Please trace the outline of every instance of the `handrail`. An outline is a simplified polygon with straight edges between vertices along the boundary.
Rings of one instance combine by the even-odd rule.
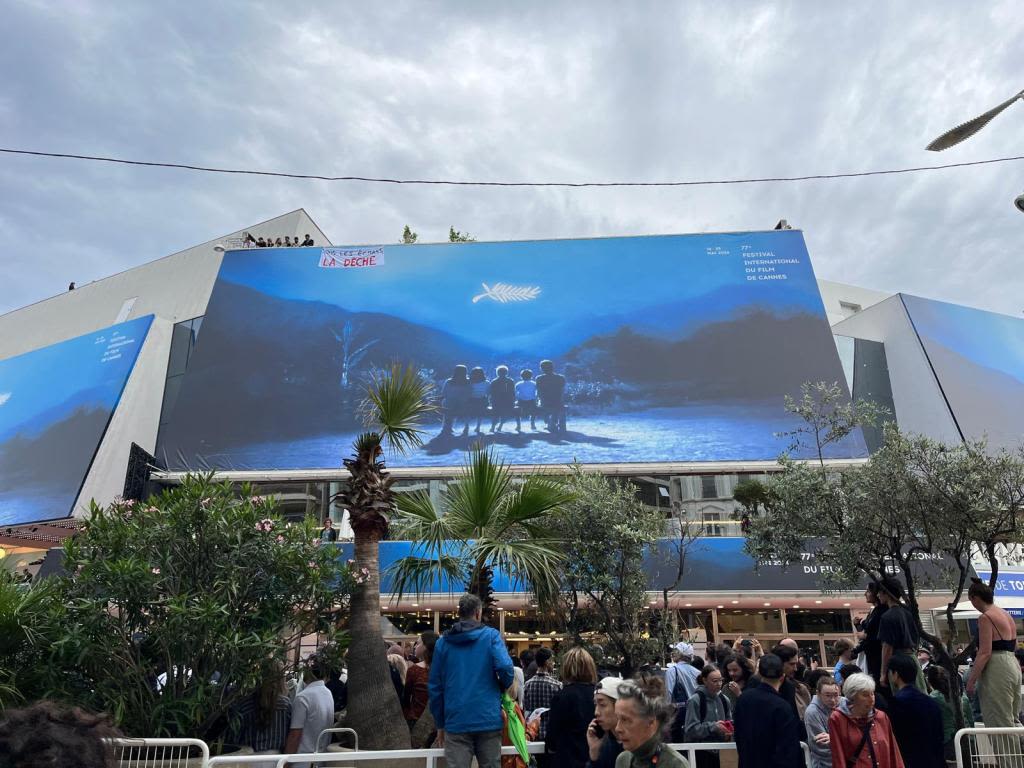
[[[192,759],[201,759],[204,768],[214,768],[227,765],[236,766],[257,765],[266,766],[276,761],[277,768],[296,763],[325,764],[341,760],[347,763],[405,759],[419,759],[425,761],[425,768],[436,768],[437,760],[444,757],[444,748],[423,749],[351,751],[342,754],[322,752],[300,754],[258,755],[226,755],[210,758],[209,749],[205,742],[195,739],[148,738],[130,739],[120,738],[108,740],[114,746],[134,748],[167,746],[172,747],[198,748],[202,755]],[[665,744],[687,758],[691,765],[695,765],[697,752],[710,751],[737,750],[735,742],[685,742]],[[1024,737],[1024,728],[1009,728],[987,729],[963,729],[956,735],[957,760],[961,759],[960,739],[962,734],[983,733],[1015,733]],[[545,749],[545,742],[528,742],[527,747],[529,754],[543,754]],[[320,733],[349,732],[358,740],[356,732],[347,728],[329,728]],[[507,746],[501,749],[501,755],[516,755],[516,747]],[[800,743],[807,762],[809,757],[806,744]]]
[[[342,761],[346,764],[358,762],[369,762],[383,760],[417,759],[425,761],[425,768],[436,768],[437,760],[444,757],[444,749],[410,749],[406,750],[374,750],[339,753],[316,753],[277,755],[256,755],[234,756],[229,755],[212,758],[206,765],[210,768],[225,765],[242,766],[254,764],[268,765],[276,758],[276,768],[281,768],[296,763],[324,764]],[[545,747],[544,742],[532,742],[527,745],[529,754],[542,754]],[[501,755],[514,755],[519,754],[513,745],[501,748]]]
[[[342,733],[347,733],[352,735],[354,742],[354,750],[359,751],[359,740],[357,732],[354,729],[345,727],[332,727],[322,730],[318,737],[316,744],[316,752],[321,752],[321,746],[323,738],[325,734]],[[328,739],[328,748],[330,745],[330,739]]]

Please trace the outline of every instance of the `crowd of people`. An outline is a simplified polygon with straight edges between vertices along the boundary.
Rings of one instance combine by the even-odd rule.
[[[308,247],[315,246],[315,242],[307,232],[301,243],[297,236],[294,238],[288,236],[273,238],[269,237],[265,238],[263,236],[255,237],[246,231],[243,236],[243,247],[247,248],[262,247]]]
[[[415,644],[392,644],[386,649],[393,682],[414,747],[442,747],[449,768],[527,768],[526,755],[500,757],[501,745],[520,745],[522,738],[545,743],[544,752],[535,756],[538,768],[641,768],[687,766],[687,760],[668,745],[675,743],[735,744],[735,751],[698,750],[695,768],[719,768],[735,753],[740,768],[790,768],[803,765],[805,744],[812,768],[936,768],[952,762],[958,709],[969,728],[978,714],[986,726],[1018,726],[1021,706],[1021,663],[1013,617],[994,604],[992,589],[975,579],[968,597],[979,613],[977,653],[970,669],[955,686],[947,670],[931,662],[896,579],[884,578],[869,585],[866,596],[873,609],[859,625],[859,644],[840,639],[832,649],[838,662],[830,669],[803,653],[795,639],[786,638],[767,651],[751,636],[726,644],[710,644],[703,659],[687,641],[670,646],[671,663],[663,670],[647,665],[631,679],[600,673],[592,656],[582,647],[570,647],[558,660],[548,647],[512,655],[498,631],[482,622],[483,605],[477,596],[465,593],[458,602],[458,621],[442,635],[425,631]],[[268,665],[261,685],[237,705],[226,722],[225,744],[255,752],[316,752],[321,731],[333,725],[348,703],[345,675],[314,655],[305,666],[303,677],[287,681],[279,668]],[[33,743],[13,724],[34,721],[42,733],[49,733],[61,723],[89,717],[44,705],[0,717],[0,746],[31,751]],[[1007,754],[1020,754],[1019,737],[992,737],[993,746]],[[109,735],[106,721],[95,719],[87,727]]]
[[[670,647],[671,662],[664,671],[646,667],[633,680],[599,675],[592,657],[581,647],[568,650],[557,669],[552,651],[542,648],[513,660],[496,631],[480,623],[479,600],[467,595],[460,604],[461,627],[436,641],[446,650],[445,668],[431,667],[428,701],[439,728],[439,743],[452,744],[457,737],[460,749],[447,752],[450,766],[468,766],[474,755],[482,767],[498,765],[503,723],[499,715],[502,690],[516,698],[516,668],[522,669],[521,714],[529,736],[546,744],[537,766],[595,768],[686,765],[669,743],[735,743],[740,768],[779,768],[804,765],[804,744],[813,768],[937,768],[953,760],[957,710],[968,728],[976,718],[968,694],[975,696],[984,725],[1019,725],[1021,666],[1013,652],[1017,635],[1013,618],[994,604],[990,587],[976,580],[968,594],[980,614],[978,651],[970,671],[954,687],[945,668],[931,663],[898,581],[887,577],[872,583],[866,593],[873,610],[859,626],[859,643],[843,639],[832,647],[836,663],[828,669],[788,637],[766,652],[754,637],[710,646],[704,659],[685,641]],[[718,768],[726,761],[717,749],[698,750],[696,768]],[[486,710],[495,714],[485,722],[478,718]],[[471,711],[473,723],[462,719]]]

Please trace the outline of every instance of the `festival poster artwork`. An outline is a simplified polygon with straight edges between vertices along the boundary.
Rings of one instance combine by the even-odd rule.
[[[514,465],[594,464],[775,459],[790,443],[776,435],[797,426],[782,404],[807,381],[845,381],[801,232],[773,232],[537,241],[228,251],[224,258],[176,406],[157,449],[167,469],[336,469],[364,425],[359,408],[370,376],[396,362],[413,366],[432,387],[437,413],[426,423],[423,448],[387,458],[394,467],[460,467],[473,446],[486,446]],[[827,448],[831,458],[867,455],[860,432]]]
[[[68,517],[147,335],[153,316],[149,315],[0,361],[0,524],[15,524]]]

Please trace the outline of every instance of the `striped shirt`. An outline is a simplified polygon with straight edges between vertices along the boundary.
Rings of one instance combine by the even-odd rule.
[[[256,752],[271,750],[283,751],[290,725],[292,704],[287,696],[279,696],[268,726],[261,726],[260,719],[258,693],[246,698],[235,707],[231,717],[232,725],[229,731],[227,741],[241,747],[250,747]]]

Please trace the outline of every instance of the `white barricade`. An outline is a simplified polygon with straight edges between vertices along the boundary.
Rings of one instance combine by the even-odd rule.
[[[276,768],[280,768],[297,763],[308,763],[314,766],[325,765],[359,768],[356,763],[366,763],[371,768],[374,761],[415,759],[423,762],[424,768],[436,768],[438,759],[444,758],[444,749],[411,749],[405,750],[356,751],[339,753],[324,753],[281,755],[277,756],[269,755],[222,756],[213,758],[208,761],[209,768],[220,766],[236,766],[240,768],[267,765],[276,758]],[[543,754],[544,742],[528,743],[529,754]],[[502,747],[502,755],[517,755],[516,747]]]
[[[960,729],[954,737],[956,764],[957,768],[1024,768],[1024,727],[978,727]]]
[[[206,768],[209,762],[209,749],[206,743],[198,739],[148,738],[120,738],[108,740],[113,747],[117,766],[121,768]]]
[[[204,742],[194,739],[115,739],[110,741],[114,746],[119,768],[243,768],[275,766],[280,768],[297,763],[333,766],[353,766],[357,763],[367,763],[372,768],[372,762],[412,759],[422,761],[425,768],[436,768],[438,759],[445,757],[442,749],[377,750],[283,755],[232,754],[209,758],[209,747]],[[691,766],[696,765],[696,753],[706,751],[736,751],[735,742],[715,743],[675,743],[667,745],[685,757]],[[957,734],[957,755],[959,761],[961,752],[961,735],[1012,733],[1024,737],[1024,729],[964,729]],[[958,762],[962,768],[986,766],[1024,768],[1024,762],[993,762]],[[528,744],[529,754],[542,754],[545,747],[544,742],[532,742]],[[502,755],[517,755],[515,747],[502,747]],[[355,733],[349,729],[327,729],[321,735],[337,732]],[[809,765],[809,754],[805,744],[801,744],[806,764]]]
[[[710,743],[702,742],[700,743],[670,743],[666,745],[685,757],[691,767],[696,766],[696,756],[698,752],[707,751],[724,752],[737,750],[735,742],[722,742]],[[806,766],[810,766],[810,758],[809,751],[805,743],[801,742],[801,747],[804,757],[804,762]]]
[[[321,752],[328,751],[331,740],[330,734],[351,734],[354,744],[353,750],[359,751],[359,742],[358,735],[354,729],[343,727],[332,727],[324,730],[320,733],[317,740],[316,751]],[[324,735],[328,735],[326,745],[324,742]]]

